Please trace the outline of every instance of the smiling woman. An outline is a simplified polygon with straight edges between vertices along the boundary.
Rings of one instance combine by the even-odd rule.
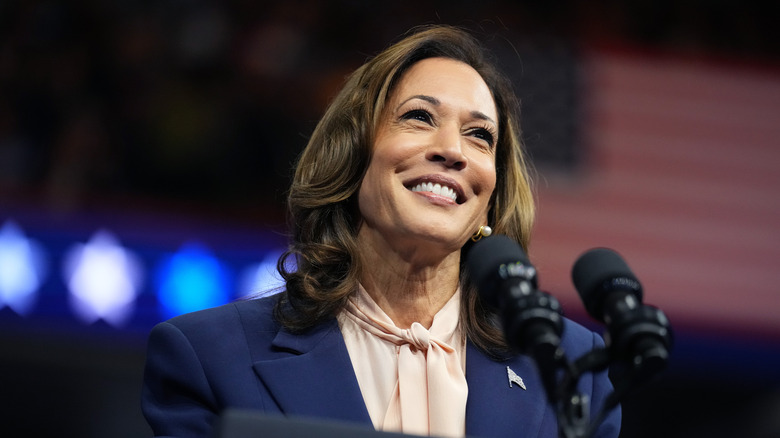
[[[382,430],[424,435],[506,437],[558,437],[556,410],[547,400],[538,371],[529,357],[510,351],[490,309],[483,306],[463,270],[463,256],[475,236],[486,235],[488,227],[527,246],[533,217],[533,200],[519,132],[518,104],[507,79],[497,71],[480,44],[466,32],[452,27],[437,26],[414,31],[355,71],[323,116],[298,162],[288,199],[292,232],[290,247],[277,264],[286,284],[283,294],[246,301],[184,315],[158,325],[150,335],[144,391],[144,414],[157,435],[208,436],[217,418],[226,408],[249,408],[273,414],[315,417],[354,422]],[[597,335],[567,319],[561,347],[576,357],[603,343]],[[591,398],[594,413],[599,411],[612,387],[604,371],[580,380],[580,390]],[[613,410],[594,435],[602,438],[618,436],[620,411]]]
[[[489,205],[496,180],[493,137],[498,128],[493,120],[497,119],[495,107],[488,87],[475,70],[465,63],[445,58],[428,58],[411,67],[393,91],[375,138],[370,162],[358,193],[358,205],[363,223],[358,232],[359,252],[363,258],[384,259],[386,264],[405,266],[400,269],[389,268],[388,272],[401,272],[401,278],[388,279],[402,290],[393,291],[386,286],[377,287],[381,292],[368,290],[369,294],[408,294],[426,299],[414,318],[423,318],[429,326],[433,316],[451,296],[458,278],[460,250],[479,226],[487,224]],[[451,282],[441,286],[409,278],[411,272],[434,281],[438,279]],[[364,273],[361,279],[364,285],[378,271],[371,270]],[[415,284],[430,287],[429,292],[412,290]],[[403,319],[413,317],[404,303]],[[456,199],[442,194],[442,187]],[[438,305],[431,305],[441,291]],[[419,185],[420,190],[409,190]]]
[[[352,74],[319,123],[299,161],[288,199],[294,236],[290,254],[298,259],[298,270],[287,274],[288,290],[296,289],[286,297],[296,311],[287,313],[280,304],[277,315],[289,328],[304,329],[341,310],[361,279],[361,265],[377,266],[377,261],[359,259],[359,229],[365,224],[368,203],[381,210],[401,210],[417,218],[418,227],[464,233],[459,240],[455,238],[439,257],[459,258],[461,249],[480,225],[489,225],[498,233],[509,235],[523,245],[527,245],[533,220],[534,206],[524,152],[520,139],[519,106],[510,82],[490,61],[488,52],[470,35],[452,27],[435,27],[413,33],[379,54]],[[495,190],[490,188],[487,215],[470,224],[452,224],[456,216],[442,211],[437,222],[424,210],[412,210],[390,198],[395,191],[374,190],[373,196],[364,195],[375,168],[382,166],[381,141],[398,132],[404,132],[405,138],[418,138],[426,132],[428,146],[419,156],[427,168],[437,170],[410,175],[400,182],[409,189],[421,183],[446,186],[456,191],[458,205],[466,202],[465,177],[473,178],[480,164],[452,158],[448,149],[461,144],[482,145],[494,170]],[[501,335],[477,301],[476,291],[463,287],[464,327],[473,341],[484,350],[499,354],[505,347]],[[418,239],[398,254],[404,258],[425,255],[413,248],[435,251],[425,239]],[[390,225],[382,232],[396,234],[390,241],[409,242],[411,236],[393,229],[397,225]],[[388,262],[389,249],[376,248],[384,266]],[[472,193],[468,193],[473,198],[462,211],[468,211],[478,202]],[[445,137],[454,130],[459,140],[454,143]],[[449,281],[456,283],[466,278],[450,275]],[[459,149],[473,155],[473,146]]]

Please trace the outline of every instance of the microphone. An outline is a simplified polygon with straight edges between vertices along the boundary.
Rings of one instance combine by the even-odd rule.
[[[627,360],[641,375],[648,376],[664,369],[668,360],[668,350],[671,346],[672,336],[670,324],[664,313],[659,309],[642,303],[643,293],[641,284],[621,256],[613,250],[605,248],[598,248],[588,251],[579,257],[572,269],[572,279],[589,315],[607,326],[605,341],[609,350],[620,359]]]
[[[519,350],[530,354],[539,361],[558,361],[560,354],[559,347],[563,330],[560,304],[554,297],[537,289],[537,278],[535,269],[518,243],[503,234],[490,237],[486,237],[475,243],[469,251],[467,257],[467,268],[471,281],[476,287],[484,303],[495,310],[499,317],[508,343]]]

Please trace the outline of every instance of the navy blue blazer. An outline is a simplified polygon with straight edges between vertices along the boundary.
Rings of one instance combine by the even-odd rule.
[[[272,316],[275,297],[237,302],[176,317],[154,327],[149,336],[142,400],[143,413],[156,436],[209,437],[217,417],[226,408],[248,409],[288,416],[301,416],[357,423],[372,427],[344,341],[335,318],[301,335],[292,334],[281,327]],[[530,358],[520,355],[505,361],[495,361],[468,342],[466,357],[466,376],[469,390],[466,411],[466,432],[467,436],[529,438],[558,436],[556,414],[549,405],[535,365]],[[600,336],[574,322],[566,320],[562,345],[570,358],[576,358],[593,348],[604,344]],[[592,413],[594,417],[613,388],[605,372],[596,375],[586,374],[580,382],[580,390],[591,396]],[[620,409],[614,409],[594,436],[601,438],[618,437],[620,425]],[[507,366],[523,379],[526,389],[508,383]]]

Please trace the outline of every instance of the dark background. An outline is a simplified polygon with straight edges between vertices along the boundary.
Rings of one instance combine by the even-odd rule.
[[[577,172],[587,151],[581,145],[578,111],[583,95],[577,72],[582,48],[616,47],[712,59],[777,71],[780,50],[774,3],[729,0],[637,1],[470,2],[246,1],[74,1],[8,1],[0,3],[0,221],[13,218],[60,255],[68,240],[86,239],[96,226],[109,226],[150,260],[195,236],[232,255],[278,244],[284,228],[284,196],[295,157],[345,75],[413,26],[438,22],[468,27],[492,48],[513,78],[523,104],[523,126],[532,157],[543,172]],[[0,307],[0,429],[12,436],[149,436],[139,411],[139,397],[146,332],[161,316],[150,310],[121,331],[100,322],[85,327],[58,313],[57,286],[49,285],[48,307],[27,318]],[[638,391],[624,405],[624,437],[780,437],[779,353],[747,338],[725,345],[716,335],[693,325],[678,333],[674,363],[663,377]],[[153,310],[153,293],[140,295],[141,305]]]

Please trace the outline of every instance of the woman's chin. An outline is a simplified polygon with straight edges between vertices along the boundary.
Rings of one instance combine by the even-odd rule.
[[[410,240],[414,245],[415,241],[422,249],[427,249],[431,251],[444,254],[459,251],[467,239],[460,230],[453,230],[451,226],[447,228],[440,228],[427,226],[422,228],[417,232],[410,235]]]

